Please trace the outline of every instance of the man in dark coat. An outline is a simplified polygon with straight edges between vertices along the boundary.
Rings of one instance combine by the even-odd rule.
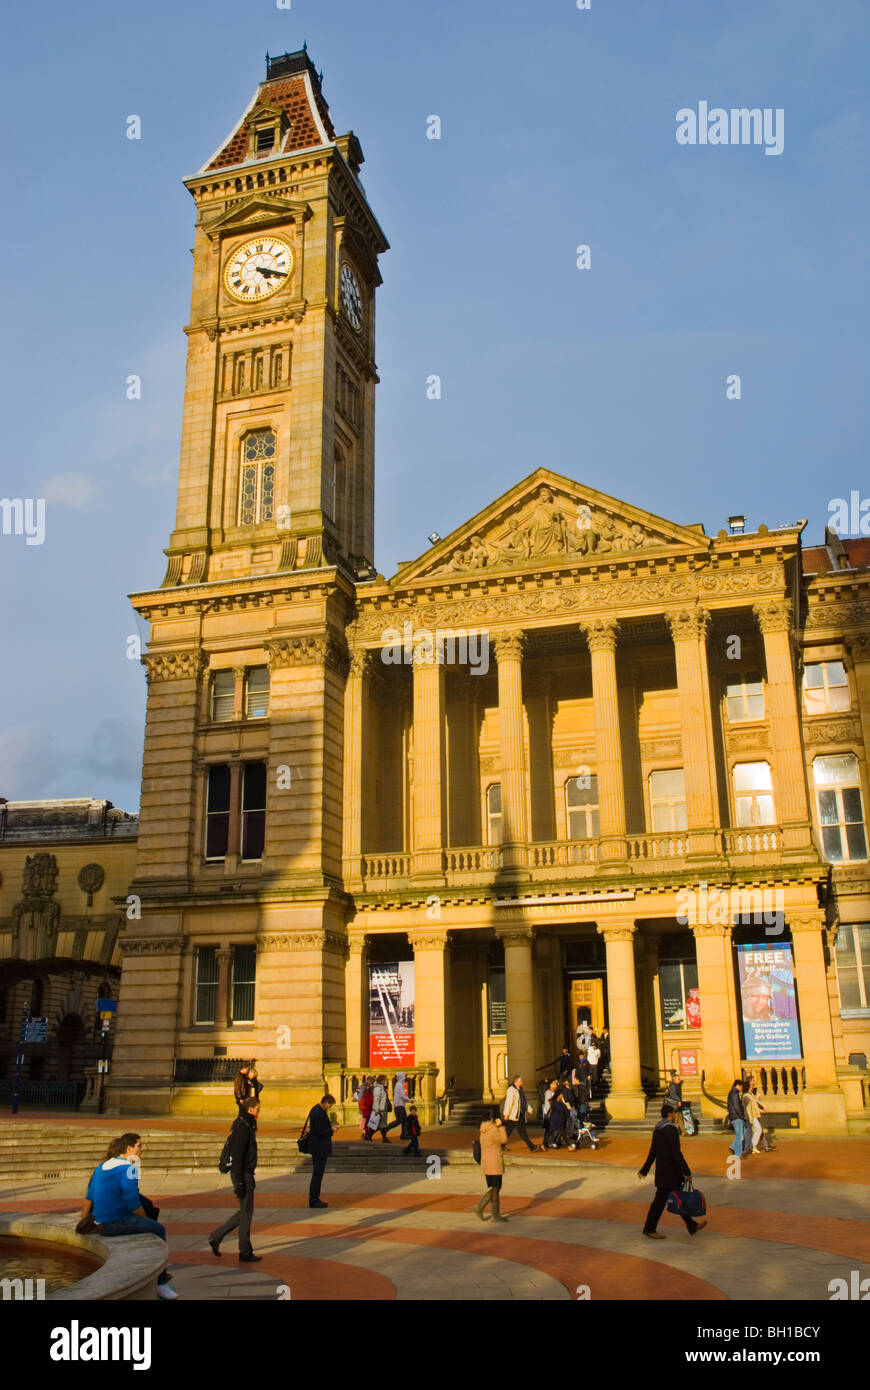
[[[211,1233],[208,1242],[215,1256],[220,1256],[220,1245],[223,1238],[238,1227],[239,1262],[257,1262],[262,1258],[254,1254],[251,1243],[250,1234],[254,1202],[255,1179],[254,1175],[257,1164],[257,1145],[256,1134],[259,1103],[254,1097],[248,1097],[240,1102],[240,1112],[231,1129],[231,1165],[230,1174],[234,1193],[240,1206],[221,1227]]]
[[[663,1239],[663,1235],[657,1232],[657,1223],[666,1206],[669,1193],[681,1188],[684,1178],[691,1178],[691,1170],[681,1151],[679,1133],[677,1127],[677,1112],[664,1104],[661,1108],[662,1118],[653,1131],[651,1147],[644,1164],[638,1171],[639,1178],[645,1178],[654,1162],[655,1166],[654,1180],[656,1192],[648,1211],[642,1234],[650,1238]],[[696,1221],[687,1215],[680,1213],[691,1235],[706,1225],[706,1219]]]
[[[307,1122],[309,1133],[309,1152],[312,1158],[312,1175],[309,1188],[309,1208],[318,1209],[326,1209],[328,1204],[320,1200],[320,1193],[322,1180],[328,1158],[332,1153],[332,1142],[333,1126],[326,1111],[335,1104],[334,1097],[327,1093],[321,1099],[310,1111]]]

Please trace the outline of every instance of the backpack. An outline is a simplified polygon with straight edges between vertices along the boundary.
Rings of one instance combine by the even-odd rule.
[[[232,1165],[232,1133],[229,1134],[225,1142],[218,1162],[218,1171],[222,1174],[226,1174],[230,1173]]]
[[[476,1138],[473,1142],[472,1149],[472,1153],[475,1163],[480,1164],[482,1160],[482,1155],[481,1144],[479,1138]]]

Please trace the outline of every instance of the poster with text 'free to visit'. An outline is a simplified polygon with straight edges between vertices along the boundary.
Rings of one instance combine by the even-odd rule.
[[[413,1065],[415,1060],[414,1003],[414,961],[371,964],[369,968],[369,1067],[399,1067]]]
[[[746,1060],[758,1061],[796,1059],[802,1057],[791,945],[787,943],[738,945],[737,952],[745,1053]]]

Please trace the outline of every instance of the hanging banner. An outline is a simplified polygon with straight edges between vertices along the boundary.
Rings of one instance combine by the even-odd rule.
[[[381,1066],[392,1068],[415,1065],[414,1004],[414,961],[370,964],[369,969],[369,1067],[374,1068]]]
[[[797,1011],[792,950],[790,943],[770,944],[737,945],[737,954],[743,1028],[745,1059],[749,1061],[787,1060],[798,1059],[802,1056]]]

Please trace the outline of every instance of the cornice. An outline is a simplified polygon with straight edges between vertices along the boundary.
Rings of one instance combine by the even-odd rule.
[[[321,567],[281,572],[264,576],[205,581],[131,593],[127,596],[137,612],[153,612],[159,617],[178,616],[187,611],[205,612],[221,601],[237,601],[240,607],[260,604],[266,598],[285,603],[294,599],[307,602],[310,590],[324,591],[324,597],[330,598],[340,591],[349,599],[353,595],[353,584],[337,566]]]

